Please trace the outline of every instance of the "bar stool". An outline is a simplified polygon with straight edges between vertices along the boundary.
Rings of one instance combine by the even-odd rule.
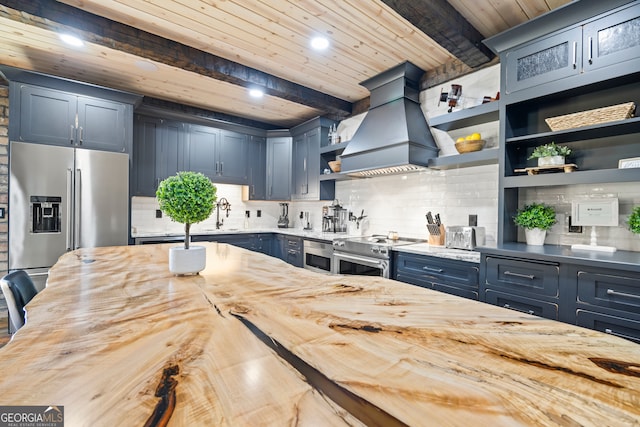
[[[14,333],[23,326],[26,320],[26,315],[24,308],[38,292],[33,282],[27,273],[22,270],[16,270],[4,276],[0,281],[0,286],[7,304],[9,314],[8,319],[8,329],[10,334]]]

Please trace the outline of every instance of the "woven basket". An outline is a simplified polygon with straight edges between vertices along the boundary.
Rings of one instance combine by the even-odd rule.
[[[633,117],[635,106],[636,105],[632,102],[600,108],[561,116],[544,119],[552,131],[557,131],[592,125],[625,119]]]

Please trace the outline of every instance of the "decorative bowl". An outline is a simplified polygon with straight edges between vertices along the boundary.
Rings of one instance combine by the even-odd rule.
[[[329,161],[328,163],[331,170],[335,173],[337,173],[341,171],[341,160],[337,160],[333,161]]]
[[[485,144],[485,140],[467,140],[463,141],[454,143],[457,150],[460,154],[464,153],[473,152],[482,150]]]

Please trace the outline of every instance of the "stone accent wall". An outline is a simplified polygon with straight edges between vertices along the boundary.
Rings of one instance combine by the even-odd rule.
[[[8,203],[8,190],[9,168],[8,154],[9,142],[8,132],[9,120],[9,89],[7,85],[0,81],[0,208],[5,209],[5,217],[0,219],[0,277],[6,274],[8,270],[8,217],[7,213]]]

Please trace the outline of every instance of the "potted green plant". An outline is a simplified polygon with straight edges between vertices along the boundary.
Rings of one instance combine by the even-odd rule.
[[[545,205],[541,203],[535,203],[527,205],[516,213],[513,219],[515,224],[525,229],[526,240],[528,245],[543,245],[546,235],[546,231],[550,229],[556,222],[556,213],[553,207]]]
[[[538,166],[559,165],[565,164],[565,157],[571,154],[572,150],[567,146],[560,146],[555,144],[555,142],[550,142],[552,143],[542,145],[535,148],[528,159],[538,159]]]
[[[160,183],[156,192],[156,196],[161,210],[174,221],[185,224],[185,234],[184,247],[171,247],[169,255],[169,270],[175,274],[195,274],[203,270],[206,265],[206,252],[204,246],[190,246],[190,228],[192,224],[200,222],[211,216],[216,198],[217,187],[202,173],[185,171],[169,177]]]
[[[636,206],[632,211],[632,212],[627,221],[628,226],[630,231],[635,234],[640,234],[640,206]]]

